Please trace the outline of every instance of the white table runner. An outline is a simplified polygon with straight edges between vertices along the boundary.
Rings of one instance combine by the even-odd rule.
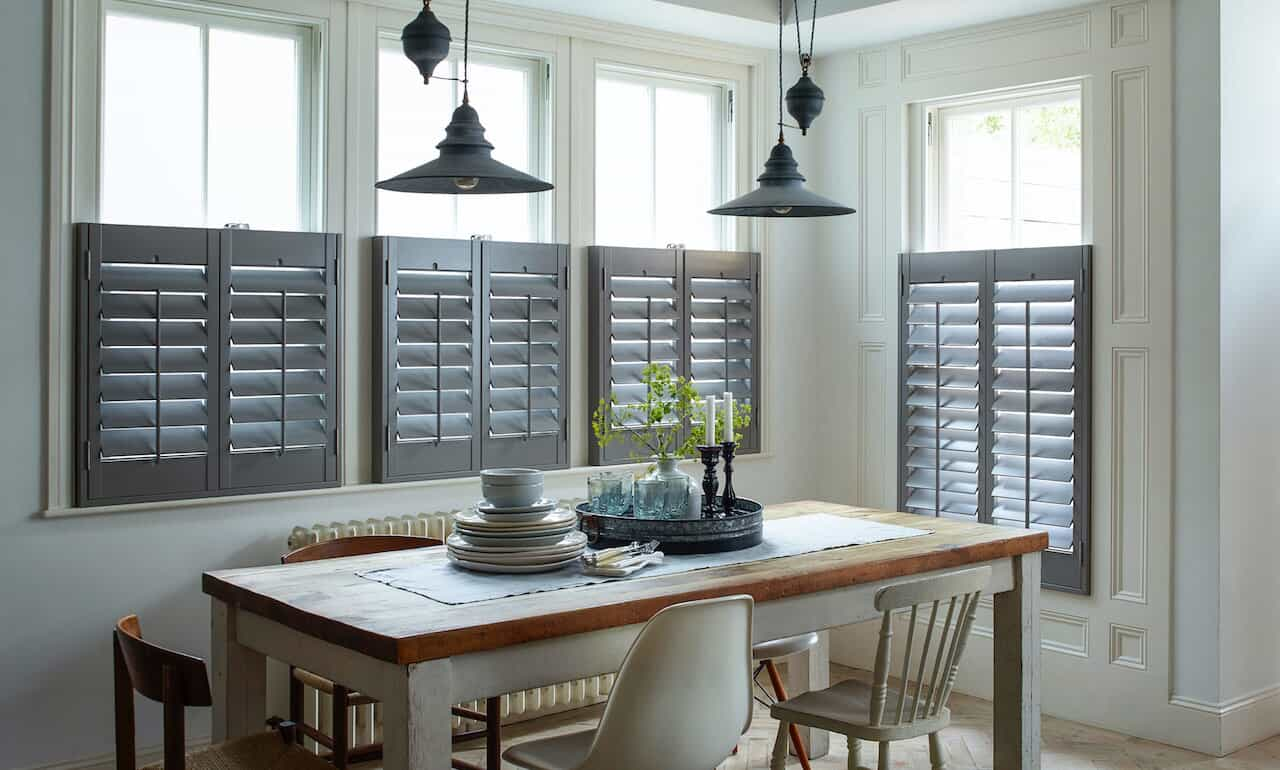
[[[667,555],[663,564],[648,567],[627,578],[610,578],[585,575],[578,564],[550,572],[530,574],[493,574],[468,571],[446,560],[437,559],[420,565],[357,572],[360,577],[414,593],[441,603],[455,605],[621,580],[631,580],[759,561],[857,545],[862,545],[926,535],[932,531],[881,523],[865,519],[820,513],[766,521],[764,525],[764,540],[759,546],[732,552],[691,555]]]

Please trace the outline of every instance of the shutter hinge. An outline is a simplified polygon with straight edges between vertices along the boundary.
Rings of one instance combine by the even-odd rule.
[[[567,415],[563,418],[562,425],[562,430],[564,435],[568,435],[568,419]]]
[[[905,274],[900,273],[900,297],[905,298],[907,293],[906,290],[906,283]]]
[[[334,279],[334,284],[337,285],[339,284],[341,279],[340,264],[339,257],[335,256],[333,261]]]
[[[390,449],[391,441],[391,431],[389,425],[384,428],[384,448],[388,450]]]
[[[733,89],[728,89],[727,112],[727,122],[731,123],[734,121],[735,105],[735,93]]]
[[[927,115],[927,146],[933,146],[934,114],[930,111]]]
[[[390,278],[390,267],[389,258],[384,260],[384,285],[389,286]]]
[[[333,440],[335,451],[336,452],[339,446],[339,428],[335,427],[333,430]]]
[[[92,278],[92,253],[91,249],[85,249],[84,254],[84,273],[86,282]]]
[[[84,470],[89,471],[91,468],[92,455],[91,442],[86,440],[83,445],[84,447]]]
[[[569,267],[567,264],[564,268],[564,289],[567,293],[570,288],[570,272]]]

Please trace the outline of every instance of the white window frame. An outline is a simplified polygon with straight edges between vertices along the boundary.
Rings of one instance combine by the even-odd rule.
[[[923,250],[943,250],[948,248],[943,242],[945,171],[942,161],[946,137],[944,116],[1007,109],[1011,112],[1011,202],[1010,243],[1001,248],[1020,248],[1021,208],[1019,193],[1019,156],[1017,108],[1059,101],[1064,95],[1075,95],[1079,100],[1081,111],[1081,148],[1080,243],[1087,243],[1088,217],[1091,189],[1087,179],[1089,143],[1086,82],[1082,78],[1049,84],[1025,87],[925,103],[922,107],[921,118],[924,124],[921,133],[925,146],[923,156],[925,160],[923,202]]]
[[[321,32],[316,22],[291,15],[208,3],[196,3],[185,0],[102,0],[102,49],[98,56],[98,99],[94,194],[92,210],[96,213],[102,209],[102,112],[103,92],[102,63],[105,52],[105,25],[108,14],[171,20],[200,26],[205,78],[199,84],[203,94],[204,116],[201,148],[203,153],[204,187],[201,193],[203,211],[202,226],[217,227],[224,223],[208,222],[208,83],[209,31],[211,26],[250,32],[267,33],[277,37],[292,37],[299,46],[298,98],[299,108],[299,206],[301,231],[322,229],[324,199],[322,182],[325,172],[321,148],[325,146],[324,123],[324,64],[321,45]]]
[[[531,134],[529,140],[530,174],[546,180],[553,176],[552,83],[552,62],[545,52],[475,42],[473,37],[470,46],[470,58],[474,62],[497,61],[509,66],[514,60],[523,63],[529,76],[530,90],[529,101]],[[531,194],[530,199],[530,233],[535,241],[552,241],[552,194]],[[377,53],[375,62],[374,101],[377,106],[379,82],[377,73],[382,52],[391,47],[401,51],[400,28],[379,27]],[[422,163],[435,157],[435,144],[443,138],[447,119],[439,125],[438,136],[422,143]],[[461,232],[458,226],[458,209],[454,206],[454,237],[460,238],[486,234]],[[461,82],[439,81],[454,87],[455,106],[461,102]],[[375,107],[373,139],[375,164],[377,159],[378,112]],[[396,233],[383,233],[377,226],[377,194],[374,198],[373,224],[378,235],[400,235]],[[461,62],[462,46],[453,45],[449,59]],[[483,104],[476,108],[483,111]]]
[[[609,79],[628,81],[648,87],[650,96],[650,116],[656,136],[656,111],[654,103],[657,88],[663,86],[690,87],[718,91],[718,98],[714,99],[715,108],[712,139],[719,148],[716,158],[716,200],[723,201],[736,197],[729,193],[735,189],[735,172],[733,160],[736,155],[734,102],[736,95],[737,82],[731,80],[688,73],[674,72],[606,61],[597,63],[592,84],[593,97],[601,75],[606,73]],[[720,250],[731,250],[735,249],[736,229],[731,217],[719,217]],[[658,238],[656,216],[656,199],[658,192],[655,183],[651,222],[651,228]],[[593,210],[599,197],[593,196]]]

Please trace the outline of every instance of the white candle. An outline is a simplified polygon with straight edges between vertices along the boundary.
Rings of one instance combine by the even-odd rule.
[[[727,391],[723,393],[724,415],[724,429],[723,442],[729,442],[735,441],[734,416],[734,402],[732,392]]]
[[[717,443],[716,438],[716,400],[714,396],[710,395],[706,397],[705,420],[705,445],[709,446]]]

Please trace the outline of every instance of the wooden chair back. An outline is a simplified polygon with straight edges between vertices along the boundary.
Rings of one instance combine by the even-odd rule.
[[[327,559],[371,554],[443,545],[442,540],[421,536],[399,535],[363,535],[338,538],[306,545],[284,554],[281,558],[281,564],[290,564]]]
[[[136,764],[134,706],[133,695],[135,691],[164,705],[164,770],[182,770],[185,766],[185,733],[184,710],[186,706],[207,707],[213,705],[205,663],[199,658],[176,652],[144,640],[137,615],[128,615],[118,621],[113,632],[115,696],[115,726],[118,770],[135,770]]]
[[[973,623],[980,595],[990,582],[991,571],[988,566],[937,577],[905,582],[881,589],[876,596],[875,607],[883,613],[873,677],[869,724],[873,727],[902,725],[937,717],[946,705],[954,685],[963,651]],[[894,707],[886,711],[891,664],[892,618],[895,611],[910,608],[909,624],[899,679],[899,689]],[[913,649],[921,607],[929,604],[929,615],[922,646],[913,665]],[[946,602],[945,620],[937,626],[941,607]]]

